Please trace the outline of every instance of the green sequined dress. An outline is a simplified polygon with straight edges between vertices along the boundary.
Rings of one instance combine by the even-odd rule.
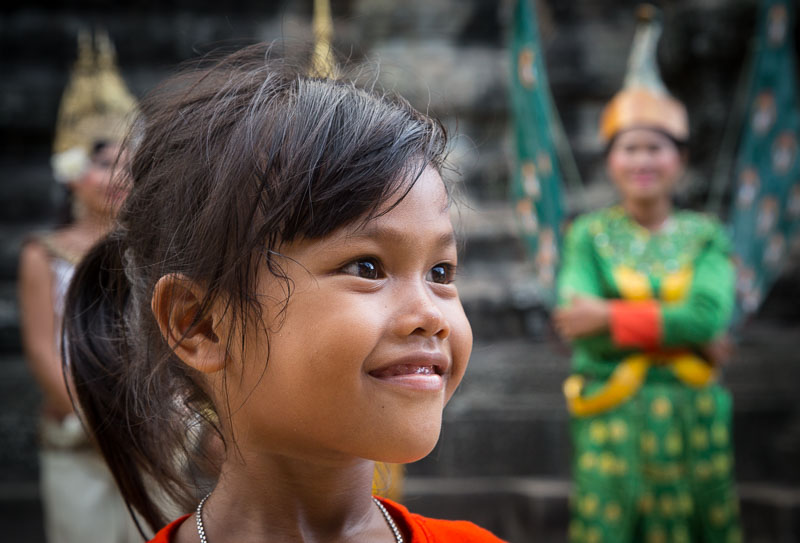
[[[712,542],[741,542],[738,507],[734,486],[731,438],[732,401],[728,392],[716,382],[714,370],[701,358],[701,348],[726,328],[734,302],[734,276],[727,239],[718,223],[705,215],[686,211],[675,212],[660,230],[652,233],[629,218],[621,207],[613,207],[578,217],[568,232],[558,287],[561,304],[578,294],[597,296],[649,311],[656,326],[649,332],[647,349],[619,341],[614,319],[609,333],[577,340],[573,345],[573,379],[578,380],[577,402],[588,398],[586,413],[572,409],[571,430],[574,451],[569,540],[573,542],[645,542],[649,543]],[[604,396],[614,407],[592,406],[591,400]],[[640,371],[640,382],[630,377]],[[648,324],[634,323],[636,329]]]

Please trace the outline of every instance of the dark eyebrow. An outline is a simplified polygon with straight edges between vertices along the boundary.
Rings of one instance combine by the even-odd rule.
[[[407,241],[415,235],[414,233],[390,227],[371,224],[369,224],[348,234],[343,240],[347,241],[351,241],[363,239],[377,239],[382,241],[402,243]],[[451,229],[442,233],[435,242],[438,247],[446,247],[452,245],[456,245],[456,237],[454,231]]]

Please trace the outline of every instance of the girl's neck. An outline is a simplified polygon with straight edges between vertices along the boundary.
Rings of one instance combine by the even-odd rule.
[[[672,211],[672,204],[669,198],[660,198],[655,200],[634,200],[628,199],[623,201],[622,205],[628,215],[636,222],[643,227],[651,231],[656,231],[660,229],[671,215]]]
[[[224,462],[217,485],[204,506],[203,517],[208,543],[228,543],[234,541],[244,543],[265,541],[270,533],[275,540],[320,541],[384,541],[390,533],[381,515],[371,498],[371,484],[375,464],[365,460],[350,461],[347,465],[321,464],[274,456],[252,462],[236,458]],[[196,541],[195,522],[185,522],[179,536],[189,535],[189,540],[182,537],[177,541]]]

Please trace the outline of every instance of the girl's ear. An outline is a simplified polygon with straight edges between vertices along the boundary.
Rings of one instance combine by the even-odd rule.
[[[227,358],[226,343],[220,340],[219,329],[222,321],[212,308],[201,314],[202,301],[206,293],[204,288],[182,274],[175,273],[162,276],[155,285],[151,301],[151,308],[163,337],[176,355],[189,366],[203,373],[214,373],[224,368]]]

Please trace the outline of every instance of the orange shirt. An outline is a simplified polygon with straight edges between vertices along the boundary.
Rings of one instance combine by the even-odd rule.
[[[383,498],[379,498],[391,515],[409,543],[503,543],[503,541],[486,530],[466,521],[454,521],[433,519],[409,512],[407,508],[393,501]],[[192,515],[185,515],[162,529],[149,543],[172,543],[174,535],[179,526]]]

